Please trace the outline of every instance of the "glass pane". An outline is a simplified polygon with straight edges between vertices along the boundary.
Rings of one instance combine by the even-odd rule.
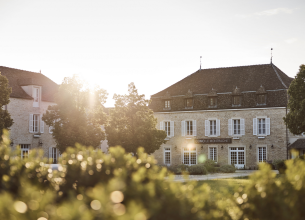
[[[238,152],[238,164],[244,164],[244,152],[240,152],[242,151]]]
[[[232,152],[231,150],[231,164],[237,164],[237,152]]]
[[[191,164],[196,164],[196,152],[192,152],[190,153],[191,155],[191,162],[190,160]]]
[[[188,152],[184,152],[184,164],[189,164],[189,153]]]

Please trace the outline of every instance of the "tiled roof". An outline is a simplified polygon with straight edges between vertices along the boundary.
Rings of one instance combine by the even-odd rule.
[[[58,85],[47,77],[40,73],[38,73],[27,71],[12,68],[0,66],[0,70],[1,74],[7,77],[9,82],[9,86],[12,88],[12,92],[10,96],[10,97],[15,98],[30,99],[34,99],[26,93],[21,87],[21,86],[28,85],[37,85],[42,86],[42,101],[46,101],[53,102],[54,100],[54,95],[58,89]]]
[[[180,95],[185,95],[190,88],[193,94],[207,94],[213,89],[217,90],[217,93],[225,93],[232,92],[236,87],[240,88],[240,92],[249,91],[256,91],[262,86],[267,90],[271,90],[288,89],[290,84],[293,79],[289,77],[278,68],[272,64],[264,64],[262,65],[258,65],[244,66],[220,68],[209,69],[205,69],[199,70],[176,83],[169,87],[151,96],[156,97],[164,96],[168,91],[171,96]]]
[[[292,144],[288,147],[290,148],[297,149],[305,149],[305,139],[299,139],[297,140]]]

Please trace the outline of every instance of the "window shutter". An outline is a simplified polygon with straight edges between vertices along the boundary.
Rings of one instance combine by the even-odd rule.
[[[164,130],[164,121],[161,121],[160,124],[160,130]]]
[[[185,136],[185,121],[181,121],[181,136]]]
[[[218,119],[216,119],[216,136],[220,136],[220,120]]]
[[[257,135],[257,118],[253,118],[253,135]]]
[[[52,158],[52,147],[49,147],[49,159]]]
[[[266,135],[270,135],[270,118],[266,118]]]
[[[44,121],[42,119],[42,115],[40,115],[40,133],[44,133]]]
[[[210,128],[209,130],[210,127],[209,124],[209,120],[205,120],[205,136],[209,136],[210,132]]]
[[[193,120],[193,136],[197,136],[197,129],[196,126],[197,128],[196,124],[196,120]]]
[[[174,121],[170,121],[170,132],[172,138],[174,135]]]
[[[29,119],[29,132],[32,133],[33,133],[33,114],[30,114]]]
[[[228,119],[228,135],[231,136],[232,136],[232,119]]]
[[[245,120],[244,119],[240,119],[240,125],[241,131],[241,135],[245,135]]]

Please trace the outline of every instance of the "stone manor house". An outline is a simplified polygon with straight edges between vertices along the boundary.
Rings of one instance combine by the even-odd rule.
[[[288,98],[287,91],[290,84],[293,79],[289,77],[273,64],[208,69],[201,69],[163,90],[151,96],[151,107],[158,121],[158,127],[166,131],[167,135],[167,142],[153,154],[160,164],[175,165],[183,163],[189,165],[197,164],[199,155],[204,154],[206,157],[222,164],[233,164],[238,168],[253,168],[260,162],[281,159],[285,159],[289,157],[288,145],[294,141],[303,143],[296,145],[301,154],[305,154],[305,139],[301,137],[295,137],[288,132],[283,120],[286,114],[286,107]]]

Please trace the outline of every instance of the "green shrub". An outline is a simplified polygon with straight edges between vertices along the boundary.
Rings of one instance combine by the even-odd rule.
[[[275,169],[276,169],[278,170],[280,174],[284,174],[287,168],[286,163],[285,165],[285,160],[275,160],[273,163],[275,167]]]
[[[203,175],[207,174],[207,170],[206,167],[202,164],[199,164],[195,165],[189,166],[188,170],[190,174],[195,175]]]
[[[222,165],[221,167],[220,165],[219,172],[224,173],[235,173],[236,169],[234,165]]]
[[[210,159],[208,159],[203,163],[206,168],[206,169],[208,172],[209,173],[215,173],[217,169],[216,168],[217,165],[218,167],[217,163],[214,163],[216,162]]]

